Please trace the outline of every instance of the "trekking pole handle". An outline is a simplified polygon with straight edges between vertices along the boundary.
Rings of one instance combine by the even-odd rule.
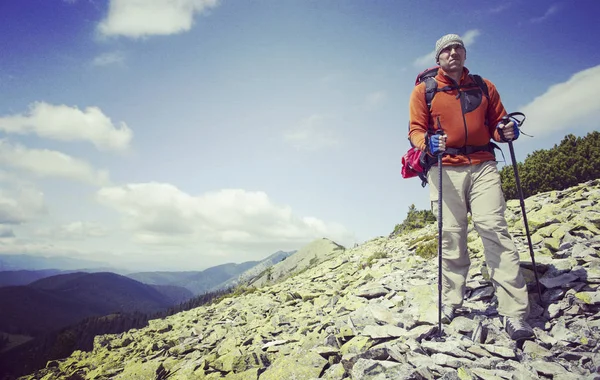
[[[534,137],[525,133],[521,130],[521,125],[525,122],[526,118],[525,114],[521,112],[511,112],[513,113],[509,113],[503,117],[502,118],[499,124],[506,125],[510,122],[512,121],[515,125],[519,132],[520,133],[527,136],[532,137]],[[499,131],[503,139],[504,138],[502,130]]]
[[[437,121],[438,127],[435,132],[435,135],[439,135],[442,136],[445,134],[442,128],[440,120],[438,115]],[[445,153],[443,152],[439,152],[438,155],[438,157],[440,157]]]
[[[512,121],[516,124],[517,127],[519,127],[523,124],[526,119],[526,117],[524,113],[520,112],[511,112],[513,113],[509,113],[502,118],[502,123],[505,125]]]

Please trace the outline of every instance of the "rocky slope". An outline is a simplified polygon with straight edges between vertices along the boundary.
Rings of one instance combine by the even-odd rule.
[[[422,258],[415,251],[436,237],[436,225],[393,238],[380,237],[352,249],[340,250],[319,265],[275,284],[267,283],[259,289],[206,306],[150,322],[148,327],[116,335],[97,336],[92,352],[76,352],[67,359],[49,362],[47,368],[22,379],[261,379],[487,379],[600,379],[600,256],[600,181],[596,180],[562,191],[547,192],[530,198],[526,202],[543,296],[542,305],[538,304],[529,252],[525,240],[518,201],[509,201],[508,221],[522,254],[522,269],[528,278],[533,306],[530,322],[535,328],[536,338],[521,345],[509,340],[501,328],[495,309],[494,293],[483,266],[481,241],[473,231],[469,243],[473,260],[464,307],[460,316],[443,329],[443,338],[437,338],[437,258]]]

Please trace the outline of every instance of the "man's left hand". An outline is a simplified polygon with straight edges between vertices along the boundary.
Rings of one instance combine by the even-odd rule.
[[[519,130],[514,121],[511,121],[507,124],[501,124],[497,127],[501,136],[504,141],[508,142],[516,140],[519,136]]]

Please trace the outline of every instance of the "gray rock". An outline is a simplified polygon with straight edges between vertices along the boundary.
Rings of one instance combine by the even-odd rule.
[[[530,341],[525,341],[523,347],[523,352],[527,354],[534,359],[541,359],[553,356],[552,352],[549,350],[534,342]]]
[[[382,360],[381,361],[368,359],[359,358],[352,368],[351,375],[353,379],[387,379],[391,378],[386,375],[386,372],[391,369],[404,367],[404,365],[400,363]]]
[[[377,323],[382,324],[386,324],[397,325],[398,321],[397,319],[388,307],[383,306],[380,304],[369,304],[368,309]]]
[[[420,341],[423,339],[425,339],[433,336],[437,329],[437,326],[429,325],[421,325],[415,327],[407,332],[406,336],[415,340]]]
[[[470,360],[474,360],[478,358],[474,355],[466,351],[464,345],[457,341],[436,342],[424,341],[421,343],[421,347],[426,350],[427,353],[432,354],[437,353],[441,353],[459,358],[466,358]]]
[[[477,322],[472,319],[467,318],[463,316],[459,316],[454,319],[453,320],[450,325],[452,328],[458,332],[463,333],[472,333],[475,329],[477,326]]]
[[[540,283],[547,288],[554,288],[561,287],[566,284],[574,281],[579,279],[579,277],[572,273],[568,273],[553,277],[543,277],[539,279]]]
[[[559,364],[554,362],[550,362],[546,361],[536,360],[532,364],[538,373],[545,376],[551,376],[554,378],[560,375],[567,375],[568,371],[564,367]]]
[[[382,286],[367,286],[363,288],[358,290],[356,294],[358,297],[362,297],[367,299],[371,299],[381,297],[387,295],[389,291],[388,289]]]
[[[399,337],[406,336],[407,332],[405,329],[392,325],[374,326],[376,325],[367,325],[363,330],[362,334],[368,336],[373,339],[378,339],[395,338]]]
[[[494,288],[491,286],[488,286],[474,290],[471,294],[469,298],[472,301],[487,299],[489,299],[493,297],[495,292]]]
[[[431,354],[431,358],[435,364],[446,367],[457,369],[462,367],[465,368],[469,368],[475,366],[472,360],[457,357],[445,354],[436,353],[432,355]]]
[[[485,380],[498,380],[511,379],[512,375],[509,372],[500,370],[493,370],[481,368],[474,368],[470,371],[478,378]]]

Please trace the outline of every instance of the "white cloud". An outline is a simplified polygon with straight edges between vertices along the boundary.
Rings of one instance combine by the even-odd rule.
[[[36,134],[43,138],[65,141],[89,141],[99,149],[118,150],[124,150],[129,147],[133,134],[124,122],[117,128],[112,122],[98,107],[88,107],[83,111],[75,107],[69,107],[65,105],[53,105],[43,102],[37,102],[30,105],[29,113],[25,115],[21,114],[0,117],[0,131],[18,134]]]
[[[554,14],[556,14],[559,9],[560,9],[558,5],[557,6],[556,4],[551,6],[551,7],[547,9],[543,16],[530,19],[531,23],[538,23],[542,22],[547,19]]]
[[[125,58],[124,53],[118,52],[112,52],[104,53],[94,58],[92,64],[96,66],[106,66],[116,64],[120,64],[124,62]]]
[[[135,242],[146,244],[191,246],[213,245],[229,247],[226,251],[233,252],[249,245],[283,245],[292,243],[297,246],[317,238],[325,237],[342,242],[350,238],[349,232],[342,226],[331,223],[327,223],[312,217],[297,217],[288,206],[280,206],[273,204],[264,192],[251,192],[239,189],[227,189],[196,196],[188,194],[169,184],[159,183],[140,183],[123,186],[103,188],[96,193],[99,202],[118,211],[123,217],[124,228],[132,232]],[[263,256],[269,251],[262,251]]]
[[[108,229],[97,223],[91,222],[77,221],[66,224],[38,229],[35,233],[35,235],[45,237],[51,237],[57,239],[76,240],[89,238],[104,237],[108,235]]]
[[[46,207],[43,193],[32,186],[28,186],[20,184],[8,183],[0,180],[0,225],[5,224],[21,224],[27,222],[40,215],[46,212]]]
[[[297,149],[314,150],[332,147],[338,145],[340,141],[339,137],[335,135],[333,129],[331,128],[332,118],[321,115],[315,114],[303,120],[295,127],[288,130],[284,133],[284,140],[290,143]]]
[[[100,186],[110,184],[108,171],[104,170],[96,170],[86,162],[57,151],[42,149],[30,149],[18,144],[14,145],[4,140],[0,140],[0,162],[1,164],[29,172],[39,177],[60,177]]]
[[[414,66],[418,68],[424,68],[431,67],[435,65],[435,41],[431,42],[432,49],[430,52],[423,56],[417,58],[413,63]],[[475,43],[476,38],[480,35],[480,31],[476,29],[472,30],[469,30],[462,35],[460,35],[464,43],[467,50],[471,45]]]
[[[597,92],[600,85],[600,65],[575,73],[567,82],[553,85],[543,94],[535,98],[532,102],[520,109],[527,117],[523,130],[535,136],[547,135],[563,130],[568,131],[575,127],[577,128],[586,127],[597,129],[600,125],[600,103],[596,97]]]
[[[195,14],[203,12],[218,5],[219,0],[110,0],[108,15],[98,26],[100,33],[105,36],[124,36],[132,38],[138,38],[153,35],[168,35],[180,33],[191,30]]]

